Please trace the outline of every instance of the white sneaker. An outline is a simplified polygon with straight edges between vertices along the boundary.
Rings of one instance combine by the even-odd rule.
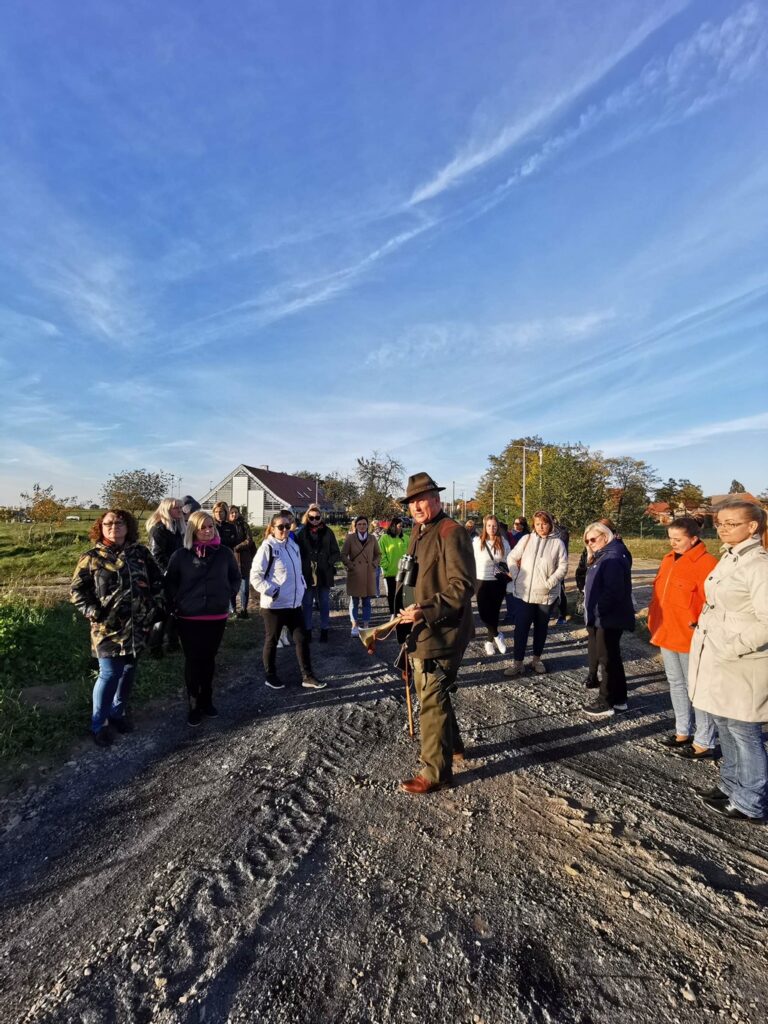
[[[352,637],[359,637],[359,628],[355,625],[351,627],[350,636]]]
[[[498,633],[494,638],[493,642],[501,655],[505,654],[507,650],[507,647],[502,634]]]
[[[494,644],[490,641],[485,641],[484,646],[485,654],[488,656],[492,656],[495,652]]]

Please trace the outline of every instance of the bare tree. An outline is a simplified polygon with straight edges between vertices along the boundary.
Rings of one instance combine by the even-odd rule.
[[[138,518],[142,517],[147,510],[158,503],[170,491],[170,475],[164,471],[150,472],[143,468],[114,474],[102,486],[101,495],[106,507],[124,508]]]

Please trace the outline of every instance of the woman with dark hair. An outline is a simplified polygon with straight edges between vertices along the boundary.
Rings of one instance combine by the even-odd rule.
[[[286,627],[292,634],[302,679],[302,687],[309,689],[323,689],[326,684],[317,680],[312,670],[309,647],[302,609],[302,601],[306,588],[300,551],[296,542],[288,535],[291,528],[291,513],[279,512],[273,516],[265,533],[265,537],[255,556],[251,572],[251,585],[261,596],[261,613],[265,628],[263,659],[266,686],[272,689],[283,689],[284,685],[276,672],[276,653],[281,630]]]
[[[704,602],[704,584],[706,578],[717,564],[717,560],[700,541],[701,526],[694,518],[685,516],[673,520],[667,528],[671,550],[663,559],[654,582],[648,615],[648,627],[651,633],[650,642],[660,648],[675,718],[676,731],[661,738],[661,744],[688,759],[710,758],[715,754],[716,732],[712,717],[702,710],[694,711],[688,696],[688,669],[689,653],[694,631]]]
[[[227,503],[223,501],[219,501],[214,504],[212,514],[217,533],[220,539],[220,543],[233,551],[237,543],[237,532],[234,523],[230,522],[228,517],[229,513],[229,509]]]
[[[493,515],[484,516],[481,534],[472,541],[475,563],[477,611],[487,633],[484,649],[487,656],[491,657],[496,649],[501,654],[506,654],[507,647],[499,628],[499,618],[501,605],[510,579],[507,562],[510,551],[510,544],[501,531],[498,519]]]
[[[768,766],[762,730],[768,716],[768,540],[766,511],[759,505],[734,496],[717,506],[715,515],[717,530],[723,545],[723,556],[705,581],[705,600],[691,646],[689,665],[689,695],[696,711],[706,711],[714,718],[722,750],[719,785],[701,794],[704,803],[716,812],[730,819],[763,823],[768,815]]]
[[[588,635],[589,677],[597,680],[598,668],[602,667],[599,696],[584,709],[593,718],[609,717],[620,711],[627,711],[627,686],[620,645],[622,631],[633,631],[635,626],[630,563],[626,556],[626,548],[602,522],[594,522],[584,531],[584,540],[591,553],[588,566],[584,594],[584,617]]]
[[[193,727],[200,725],[204,717],[217,717],[217,711],[212,702],[212,686],[215,670],[215,659],[224,634],[229,607],[237,592],[240,582],[240,574],[233,553],[222,545],[212,516],[202,509],[191,514],[187,524],[183,547],[172,556],[166,574],[165,583],[169,606],[176,618],[177,628],[185,658],[185,680],[189,701],[188,724]]]
[[[351,622],[351,636],[358,636],[360,620],[365,629],[370,625],[371,611],[371,599],[376,593],[376,569],[380,563],[380,553],[377,541],[368,531],[368,520],[366,516],[360,515],[355,519],[353,531],[346,536],[340,556],[347,571],[347,592],[349,599],[349,611]],[[359,603],[362,598],[362,621],[360,618]]]
[[[238,506],[229,507],[228,521],[236,530],[236,542],[233,550],[241,575],[241,581],[239,590],[240,606],[238,617],[242,619],[248,618],[248,610],[250,586],[249,578],[256,547],[249,524],[242,514]]]
[[[121,734],[133,731],[127,705],[135,678],[137,658],[146,646],[154,623],[162,618],[162,573],[148,549],[138,542],[138,526],[132,514],[124,509],[109,509],[96,520],[88,535],[96,545],[79,558],[71,585],[71,601],[90,623],[92,650],[99,663],[99,673],[94,686],[91,728],[95,744],[106,748],[114,741],[110,727]]]
[[[312,503],[302,518],[303,527],[296,538],[301,555],[303,573],[307,587],[303,600],[304,623],[308,639],[312,638],[312,626],[313,608],[316,601],[320,614],[320,643],[327,643],[330,624],[330,589],[334,582],[336,567],[341,558],[339,547],[334,533],[323,521],[323,515],[319,505]]]
[[[402,598],[397,593],[396,578],[400,559],[407,553],[408,545],[408,540],[403,533],[403,522],[401,517],[395,515],[391,520],[387,529],[378,540],[380,552],[381,566],[387,590],[387,598],[390,617],[402,610]],[[398,644],[402,644],[410,631],[410,626],[399,624],[396,628],[396,635]]]
[[[532,657],[528,665],[536,674],[543,675],[548,670],[541,659],[548,632],[548,625],[552,607],[559,597],[561,583],[567,572],[567,555],[562,541],[552,536],[554,524],[553,517],[546,511],[535,512],[533,519],[533,532],[517,543],[510,556],[511,590],[514,596],[514,662],[503,674],[513,678],[522,674],[524,657],[529,634],[533,625],[533,646]]]

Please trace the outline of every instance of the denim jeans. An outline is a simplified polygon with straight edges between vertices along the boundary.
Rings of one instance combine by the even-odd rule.
[[[362,601],[362,623],[367,626],[370,622],[371,616],[371,597],[365,597],[361,598],[355,597],[349,597],[349,614],[353,625],[355,625],[360,621],[359,614],[359,602]]]
[[[761,723],[743,722],[713,714],[713,719],[718,731],[722,753],[719,787],[729,798],[731,803],[749,817],[762,817],[768,814],[768,761],[763,739]]]
[[[695,742],[699,747],[714,748],[716,744],[716,729],[711,715],[702,710],[693,708],[689,699],[687,684],[689,654],[660,648],[669,687],[672,706],[675,714],[675,723],[676,733],[681,736],[693,736]]]
[[[305,629],[309,631],[312,629],[313,613],[313,605],[316,596],[320,609],[320,629],[328,630],[330,622],[330,588],[318,586],[307,587],[302,602]]]
[[[250,588],[249,579],[247,576],[242,578],[239,591],[240,607],[241,611],[247,610],[249,602],[249,598]]]
[[[515,629],[513,641],[514,647],[514,661],[523,661],[531,625],[533,625],[533,657],[540,657],[543,651],[547,635],[550,610],[550,604],[534,604],[515,597]]]
[[[99,666],[99,674],[96,680],[93,691],[92,722],[92,730],[95,734],[106,724],[109,718],[116,719],[124,717],[127,702],[135,678],[136,664],[134,656],[119,656],[115,657],[98,658]]]

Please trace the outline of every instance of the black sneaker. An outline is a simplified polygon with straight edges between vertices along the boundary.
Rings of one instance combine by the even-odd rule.
[[[601,697],[584,707],[584,712],[591,717],[597,718],[612,717],[615,713],[614,707],[607,702]]]
[[[209,718],[214,718],[218,717],[218,712],[216,708],[213,704],[209,704],[208,706],[201,709],[202,715]]]
[[[198,709],[190,709],[188,716],[188,725],[192,727],[200,726],[203,719],[202,712]]]
[[[714,787],[707,790],[699,791],[698,795],[702,802],[709,806],[724,805],[729,802],[729,796],[718,787]]]
[[[319,642],[322,643],[328,643],[328,629],[321,629],[320,633]]]
[[[92,734],[94,742],[97,746],[104,748],[111,746],[113,742],[113,737],[108,727],[104,726],[99,731]]]
[[[248,614],[247,610],[241,610],[238,614],[238,618],[242,620],[243,619],[248,619]]]
[[[109,724],[118,734],[126,734],[134,731],[134,726],[131,720],[126,716],[119,718],[108,718]]]
[[[303,688],[319,690],[324,688],[328,685],[326,683],[318,680],[312,676],[308,676],[303,679],[301,684]]]
[[[268,688],[276,690],[280,690],[284,688],[284,684],[281,682],[277,676],[273,674],[270,674],[265,677],[265,684]]]
[[[594,689],[599,687],[599,679],[588,676],[585,681],[584,685],[586,689]]]

